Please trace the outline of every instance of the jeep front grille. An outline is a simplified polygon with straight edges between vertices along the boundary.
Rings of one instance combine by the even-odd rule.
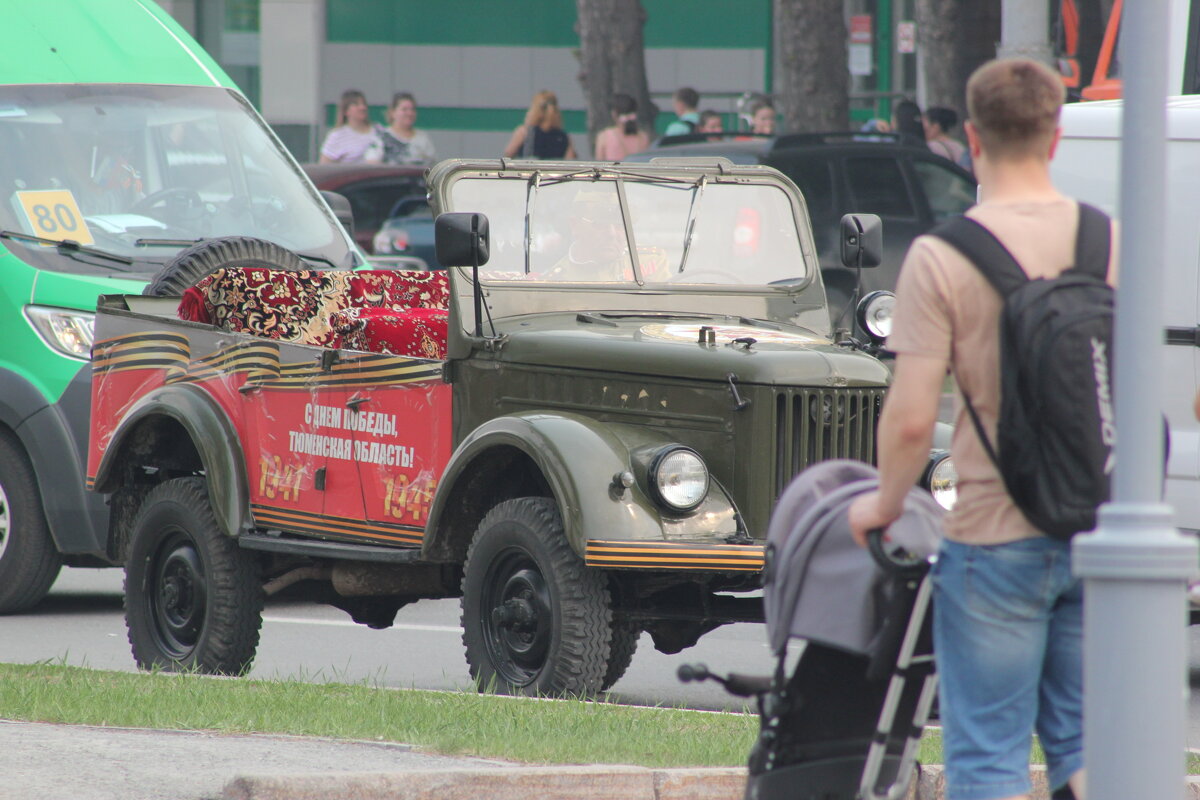
[[[779,495],[795,475],[810,464],[833,458],[850,458],[874,464],[876,459],[875,444],[876,430],[884,394],[883,388],[840,389],[779,389],[775,399],[775,494]]]

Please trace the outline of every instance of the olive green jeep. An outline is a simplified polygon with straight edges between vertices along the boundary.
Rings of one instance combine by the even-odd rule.
[[[594,693],[614,685],[628,666],[643,631],[661,652],[677,653],[723,623],[762,620],[760,581],[768,520],[775,500],[796,474],[818,460],[845,458],[874,462],[877,421],[891,372],[876,356],[879,342],[833,341],[808,213],[797,187],[773,168],[691,159],[632,164],[487,160],[441,162],[428,173],[438,250],[446,309],[360,309],[394,334],[418,316],[425,336],[442,324],[439,346],[414,355],[371,340],[300,342],[174,318],[176,298],[104,297],[98,313],[90,480],[97,491],[114,493],[129,546],[129,628],[141,664],[237,672],[253,659],[263,595],[284,586],[346,609],[358,622],[386,628],[401,605],[421,598],[462,596],[463,638],[471,674],[482,686],[513,693]],[[877,217],[846,217],[843,254],[850,265],[871,266],[881,252]],[[922,480],[941,497],[953,495],[952,466],[939,450]],[[864,297],[860,310],[867,330],[884,332],[889,295]]]

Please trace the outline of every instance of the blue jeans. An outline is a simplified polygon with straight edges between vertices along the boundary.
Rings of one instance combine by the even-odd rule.
[[[1070,543],[1039,537],[1001,545],[975,546],[944,540],[933,571],[935,657],[939,674],[948,800],[989,800],[1030,792],[1029,757],[1035,728],[1046,755],[1049,785],[1057,789],[1082,765],[1082,584],[1070,574]]]

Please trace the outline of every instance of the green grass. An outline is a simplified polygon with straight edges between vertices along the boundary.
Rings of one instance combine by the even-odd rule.
[[[642,708],[576,700],[542,701],[468,693],[384,689],[364,684],[320,684],[276,680],[228,679],[164,673],[144,674],[101,671],[48,663],[28,665],[0,664],[0,719],[120,727],[215,731],[229,733],[268,733],[407,743],[433,753],[506,759],[537,764],[626,764],[653,767],[700,766],[744,766],[759,726],[755,713],[723,714],[664,708]],[[924,764],[942,763],[940,731],[930,729],[923,738],[918,758]],[[1200,755],[1188,753],[1188,774],[1200,774]],[[1043,754],[1035,742],[1031,763],[1044,764]]]
[[[51,664],[20,665],[0,664],[0,719],[123,727],[272,733],[408,743],[436,753],[498,758],[545,764],[614,763],[650,766],[743,766],[758,729],[755,714],[717,714],[666,708],[650,709],[571,700],[550,702],[475,694],[382,689],[371,686],[212,678],[191,675],[118,673]]]

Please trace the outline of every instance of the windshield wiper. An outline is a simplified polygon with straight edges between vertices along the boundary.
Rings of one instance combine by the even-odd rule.
[[[160,246],[188,247],[206,240],[202,238],[192,239],[143,238],[135,240],[134,245],[139,247]]]
[[[58,240],[7,230],[0,230],[0,238],[31,242],[45,245],[54,246],[59,254],[70,256],[77,254],[84,254],[128,265],[134,264],[132,258],[111,253],[95,248],[83,245],[73,239]]]
[[[684,245],[678,270],[679,274],[683,272],[688,258],[693,240],[696,216],[707,180],[707,175],[702,175],[694,186],[692,201],[689,207]]]

